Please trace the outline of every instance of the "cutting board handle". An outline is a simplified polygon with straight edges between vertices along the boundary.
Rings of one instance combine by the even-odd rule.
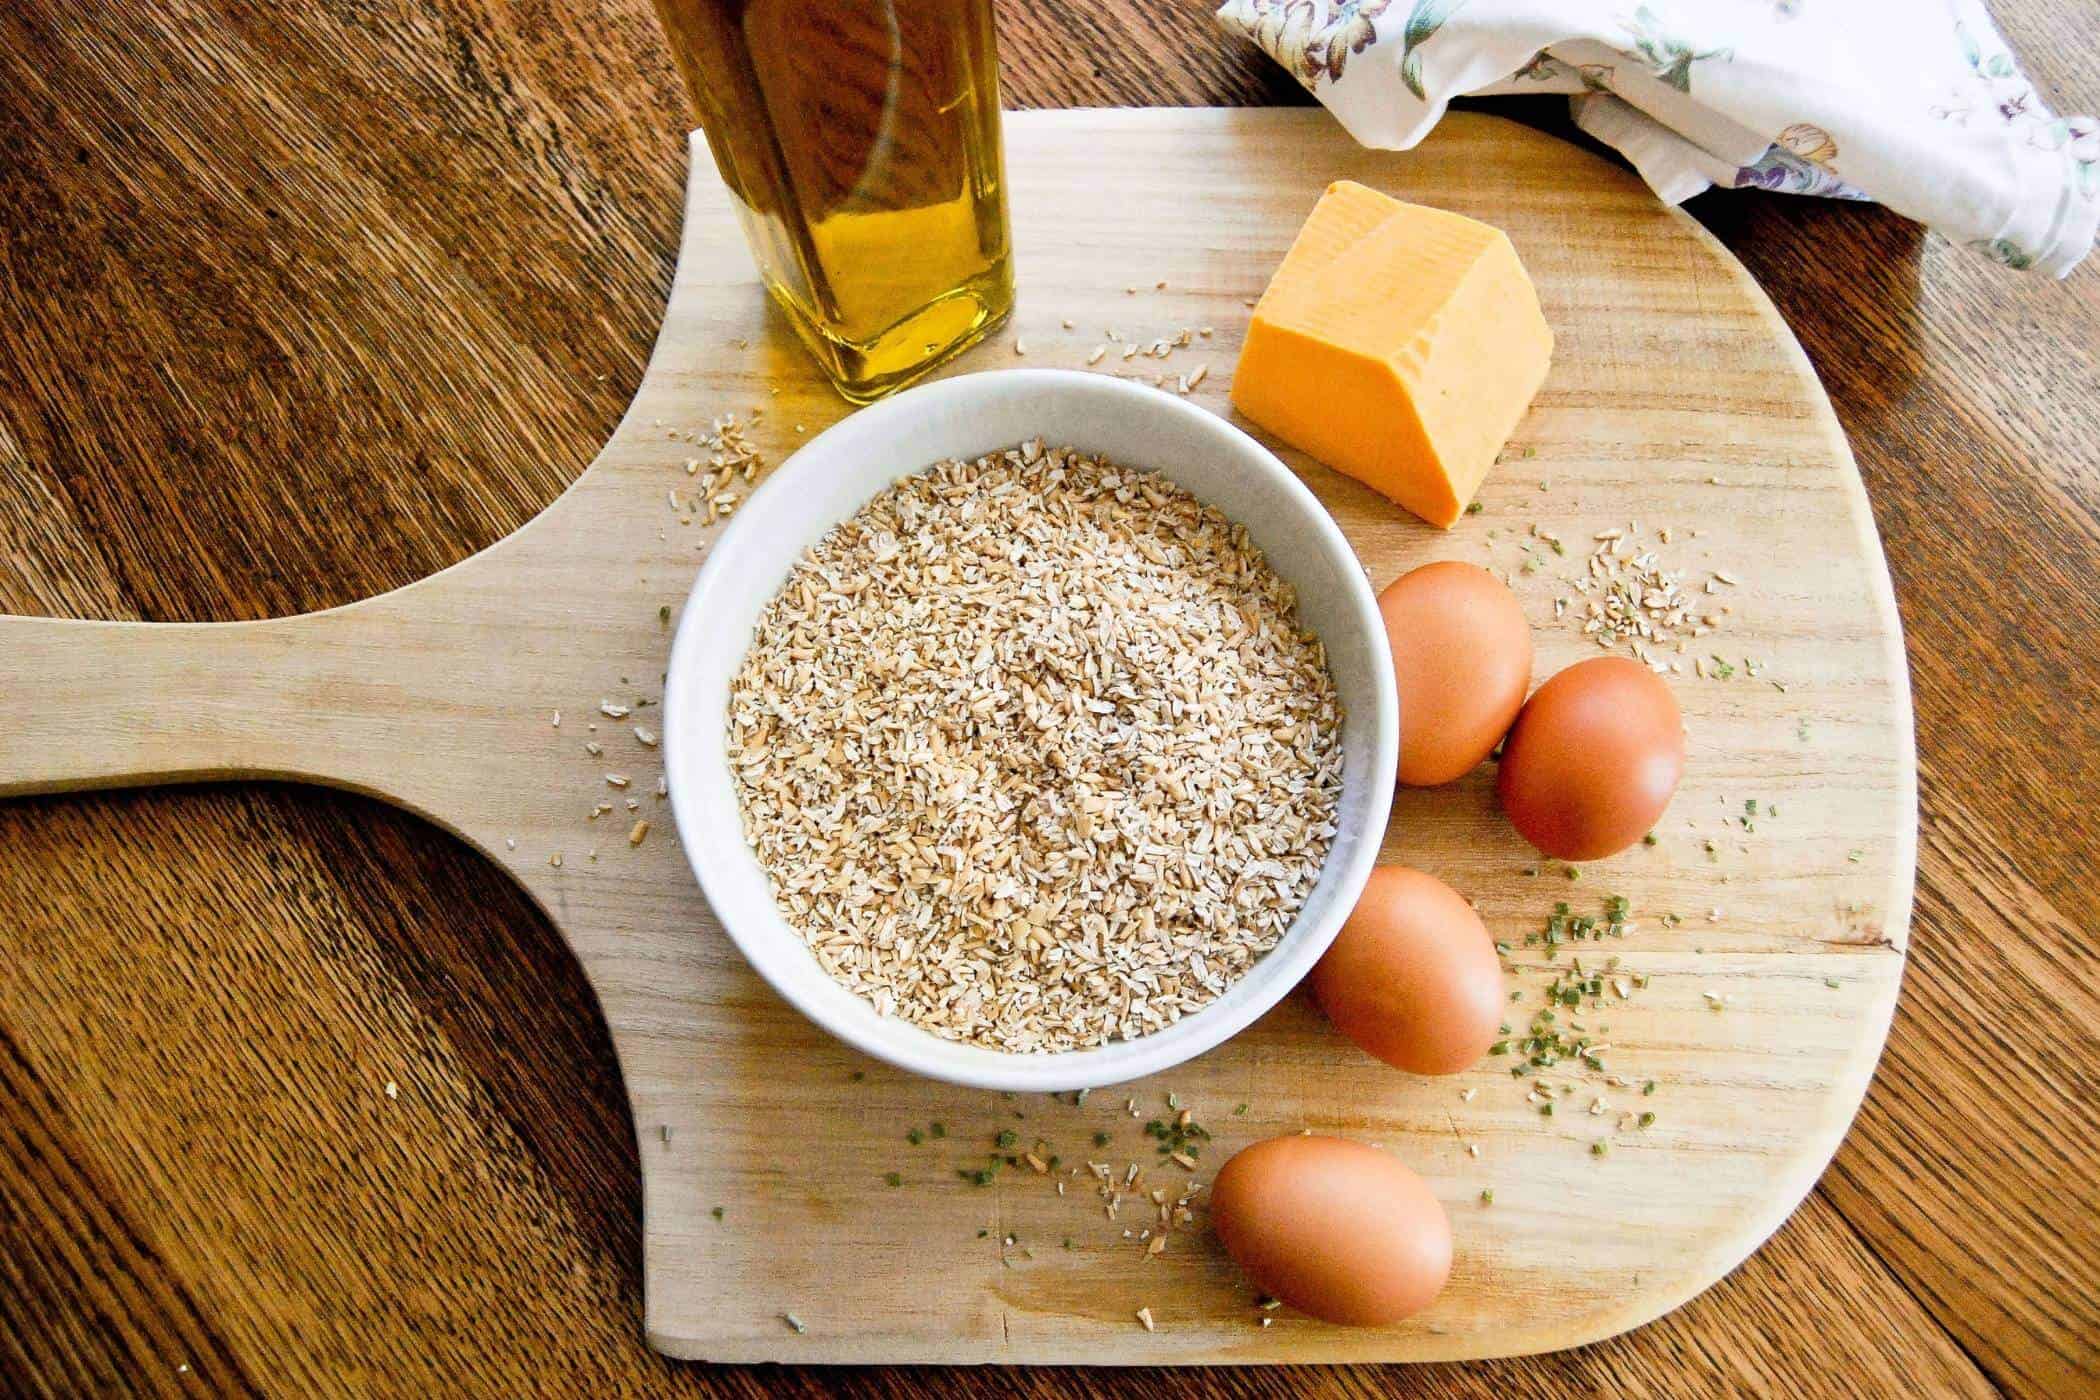
[[[334,682],[326,640],[340,611],[258,622],[216,624],[107,622],[0,616],[0,655],[7,680],[0,688],[0,796],[261,775],[339,782],[344,725],[355,719]]]

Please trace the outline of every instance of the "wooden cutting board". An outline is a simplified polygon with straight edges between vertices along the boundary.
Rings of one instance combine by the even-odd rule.
[[[1689,773],[1653,844],[1570,874],[1535,857],[1494,810],[1489,769],[1444,790],[1401,792],[1384,850],[1453,882],[1513,949],[1511,1025],[1525,1027],[1552,975],[1535,935],[1559,900],[1585,915],[1624,895],[1636,926],[1624,938],[1565,949],[1627,990],[1563,1015],[1609,1031],[1605,1071],[1547,1072],[1564,1090],[1546,1118],[1504,1055],[1451,1079],[1416,1079],[1367,1060],[1296,995],[1227,1046],[1169,1075],[1087,1098],[1010,1098],[920,1081],[854,1055],[790,1011],[744,966],[711,917],[678,850],[647,728],[676,614],[712,534],[692,517],[689,432],[734,412],[774,462],[843,413],[758,289],[725,193],[697,144],[682,251],[655,357],[627,416],[588,471],[545,513],[498,546],[407,589],[329,612],[252,624],[162,625],[0,618],[0,794],[249,775],[303,778],[383,796],[427,816],[508,868],[555,920],[601,998],[632,1100],[644,1176],[647,1336],[664,1352],[723,1360],[1209,1362],[1478,1357],[1577,1345],[1651,1320],[1717,1280],[1773,1231],[1817,1179],[1857,1108],[1887,1029],[1904,962],[1916,838],[1912,721],[1897,614],[1862,484],[1814,372],[1764,296],[1722,247],[1625,173],[1552,138],[1486,116],[1454,115],[1415,153],[1364,152],[1318,111],[1032,112],[1008,118],[1008,160],[1022,299],[1013,327],[950,372],[1025,364],[1195,379],[1190,397],[1222,414],[1248,308],[1325,182],[1344,176],[1505,226],[1535,277],[1559,342],[1554,372],[1471,517],[1444,534],[1286,449],[1349,534],[1377,586],[1430,559],[1467,558],[1508,574],[1536,624],[1539,677],[1595,653],[1575,587],[1600,531],[1634,529],[1721,621],[1672,662],[1689,734]],[[1308,1128],[1381,1143],[1427,1177],[1452,1213],[1458,1256],[1449,1290],[1423,1315],[1388,1330],[1343,1330],[1262,1310],[1196,1218],[1147,1255],[1153,1185],[1179,1193],[1247,1140]],[[1215,1134],[1194,1175],[1158,1163],[1142,1120],[1169,1115],[1169,1094]],[[1057,1169],[1002,1168],[987,1187],[964,1180],[1008,1130]],[[1144,1175],[1112,1221],[1085,1162]],[[1120,347],[1191,336],[1162,359]]]

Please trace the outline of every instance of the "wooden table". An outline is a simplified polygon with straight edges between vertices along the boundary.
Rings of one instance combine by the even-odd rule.
[[[626,404],[654,332],[675,243],[686,119],[645,0],[579,5],[433,0],[285,7],[175,0],[149,7],[19,0],[0,17],[0,611],[159,619],[253,618],[332,605],[411,581],[492,542],[537,512],[586,461]],[[512,885],[418,820],[355,796],[241,786],[0,803],[0,1392],[820,1391],[838,1376],[675,1366],[641,1344],[635,1148],[604,1026],[564,948]],[[1910,639],[1922,780],[1920,870],[1909,982],[1879,1078],[1830,1173],[1789,1224],[1727,1282],[1647,1329],[1573,1354],[1409,1371],[1142,1373],[1146,1391],[1534,1393],[1866,1389],[2065,1393],[2100,1374],[2100,1074],[2090,793],[2100,790],[2100,273],[2059,284],[2010,274],[1875,208],[1717,193],[1692,206],[1765,283],[1824,376],[1875,498]],[[1203,0],[1122,7],[1044,0],[1001,6],[1010,104],[1303,101],[1265,59],[1213,30]],[[2100,11],[2007,0],[2000,15],[2052,106],[2093,111]],[[854,1379],[886,1393],[1063,1393],[1115,1386],[1114,1375],[877,1372]],[[397,1130],[400,1087],[445,1106],[439,1135]],[[1520,110],[1562,128],[1552,103]]]

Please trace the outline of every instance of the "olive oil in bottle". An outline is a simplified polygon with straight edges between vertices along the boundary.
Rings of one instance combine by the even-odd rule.
[[[1013,301],[991,0],[657,0],[657,5],[719,171],[738,201],[745,231],[765,285],[839,391],[855,403],[879,398],[980,339],[1007,316]]]

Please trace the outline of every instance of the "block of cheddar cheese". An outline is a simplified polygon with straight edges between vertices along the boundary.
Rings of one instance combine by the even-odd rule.
[[[1263,428],[1442,528],[1456,523],[1545,378],[1553,342],[1534,289],[1506,235],[1489,225],[1444,211],[1400,202],[1352,181],[1331,184],[1294,241],[1254,312],[1230,394],[1237,409]]]

